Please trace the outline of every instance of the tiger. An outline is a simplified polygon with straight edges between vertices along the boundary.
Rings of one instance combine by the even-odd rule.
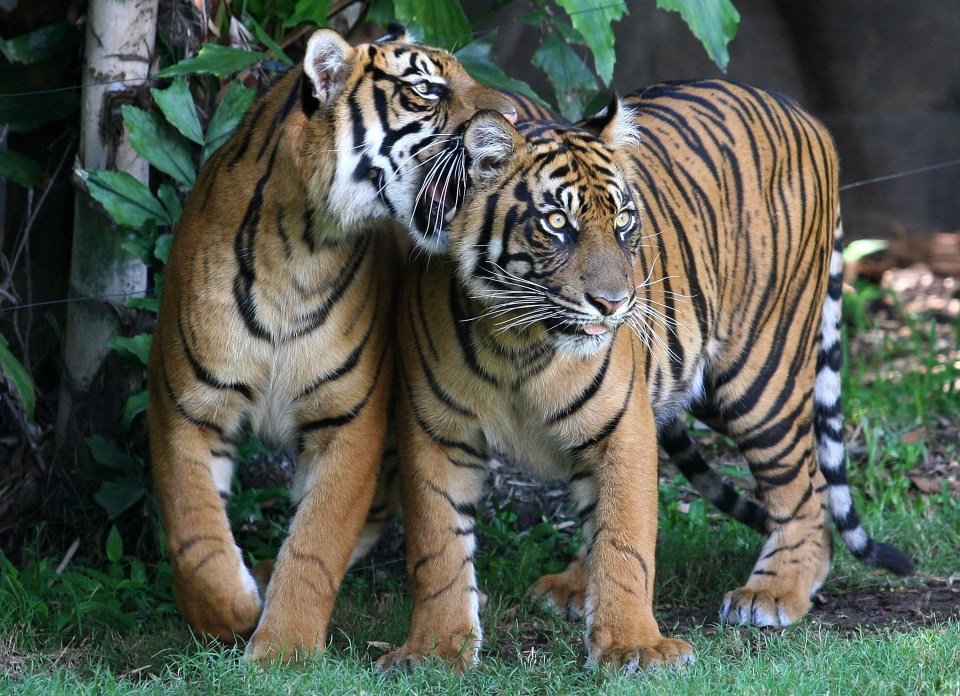
[[[173,237],[148,368],[148,424],[154,483],[172,569],[176,605],[194,631],[230,643],[249,637],[244,654],[249,661],[288,659],[324,647],[327,622],[347,565],[368,550],[396,508],[395,474],[384,468],[373,507],[384,446],[393,367],[392,322],[406,226],[424,229],[441,207],[423,188],[427,170],[445,143],[477,111],[490,108],[515,120],[516,109],[507,97],[474,81],[449,52],[413,43],[402,26],[392,25],[379,41],[352,46],[333,30],[319,29],[308,40],[303,62],[283,75],[251,105],[232,136],[202,168]],[[295,453],[296,469],[290,497],[298,504],[274,566],[254,577],[233,537],[225,508],[230,492],[238,439],[246,426],[271,443]]]
[[[411,667],[433,654],[462,671],[476,664],[482,639],[475,568],[476,518],[491,454],[502,453],[539,476],[565,479],[581,522],[584,546],[566,572],[539,579],[533,589],[561,604],[579,596],[585,624],[586,665],[629,673],[693,660],[690,643],[662,635],[653,614],[659,442],[723,510],[766,533],[762,550],[744,586],[726,593],[719,611],[724,623],[783,627],[803,617],[830,570],[832,549],[830,518],[855,558],[905,576],[914,565],[897,547],[871,539],[859,521],[846,480],[840,392],[842,248],[836,149],[825,127],[788,97],[720,79],[651,85],[611,104],[594,118],[569,126],[540,122],[511,124],[492,111],[471,118],[449,162],[456,184],[444,188],[445,222],[431,234],[445,240],[450,254],[415,260],[405,275],[398,314],[400,396],[396,418],[407,562],[414,604],[407,642],[378,659],[378,668]],[[687,412],[733,439],[751,468],[760,504],[741,499],[711,471],[685,429]]]

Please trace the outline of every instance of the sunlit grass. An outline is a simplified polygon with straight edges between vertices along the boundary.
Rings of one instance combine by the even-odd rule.
[[[666,475],[661,486],[655,610],[665,632],[691,641],[698,661],[684,670],[668,669],[629,678],[584,671],[583,624],[570,623],[536,605],[526,590],[540,574],[562,570],[580,541],[570,526],[560,530],[546,521],[518,535],[509,506],[495,509],[479,526],[478,574],[490,601],[482,617],[486,635],[480,668],[462,677],[430,664],[410,674],[379,674],[371,667],[386,646],[403,642],[412,605],[400,557],[379,564],[365,563],[346,578],[331,625],[329,651],[308,663],[263,669],[242,663],[240,649],[199,642],[172,609],[167,565],[147,566],[113,548],[97,564],[76,562],[58,574],[55,562],[37,555],[21,569],[6,563],[0,571],[0,693],[49,694],[153,693],[482,694],[678,694],[960,693],[960,622],[953,620],[926,626],[838,631],[810,617],[785,630],[718,627],[714,622],[723,594],[746,580],[762,541],[758,535],[725,518],[691,495],[681,479]],[[944,340],[956,351],[958,333],[935,332],[926,322],[908,322],[898,333],[883,333],[863,306],[872,290],[848,299],[849,334],[857,339],[857,350],[847,351],[844,384],[850,450],[850,478],[864,523],[874,537],[895,543],[918,562],[919,574],[903,580],[861,565],[837,543],[833,573],[823,592],[829,595],[921,585],[931,578],[960,577],[960,503],[947,486],[935,493],[919,495],[907,476],[935,458],[957,458],[956,445],[941,436],[959,412],[957,362],[944,358]],[[273,507],[263,516],[260,507],[274,492],[240,491],[233,504],[234,524],[245,524],[245,536],[261,535],[263,553],[278,543],[282,529]],[[675,623],[683,609],[696,609],[707,621],[700,627]],[[728,456],[723,469],[733,476],[743,470]]]

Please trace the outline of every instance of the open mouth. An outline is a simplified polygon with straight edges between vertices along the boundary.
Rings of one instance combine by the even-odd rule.
[[[417,228],[424,237],[435,243],[446,244],[448,226],[457,212],[459,201],[457,194],[457,185],[435,179],[426,183],[423,194],[418,201],[414,213],[414,219]]]
[[[572,338],[581,338],[586,339],[603,337],[608,334],[616,334],[616,327],[611,327],[601,323],[591,324],[584,324],[581,322],[575,322],[560,320],[546,320],[548,330],[554,333],[563,335]]]

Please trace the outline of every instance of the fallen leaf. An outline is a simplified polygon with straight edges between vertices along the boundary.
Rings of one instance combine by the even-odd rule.
[[[917,489],[924,493],[930,494],[939,493],[941,490],[941,481],[939,478],[920,476],[909,476],[908,478]]]
[[[389,643],[381,641],[367,641],[368,647],[385,652],[391,651],[397,647]]]
[[[924,434],[924,428],[917,428],[901,434],[901,441],[910,444],[916,444],[920,442]]]

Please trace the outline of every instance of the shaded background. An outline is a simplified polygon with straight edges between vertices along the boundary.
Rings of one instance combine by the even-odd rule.
[[[955,0],[869,0],[733,0],[742,18],[736,38],[730,44],[730,61],[726,77],[787,93],[822,119],[833,132],[841,157],[841,182],[848,183],[960,158],[960,3]],[[847,238],[960,230],[960,165],[851,189],[841,194]],[[612,86],[624,93],[657,81],[722,75],[677,13],[658,10],[654,0],[628,1],[629,14],[615,25],[617,62]],[[496,51],[499,63],[509,74],[527,80],[540,94],[553,96],[545,75],[529,62],[539,43],[535,28],[513,21],[527,11],[519,3],[488,23],[500,27]],[[466,7],[477,16],[488,3],[471,0]]]
[[[834,133],[841,156],[842,183],[850,183],[960,158],[960,1],[927,0],[917,3],[893,0],[733,0],[742,18],[731,47],[728,77],[788,93],[825,121]],[[0,550],[29,537],[41,502],[55,515],[64,513],[60,498],[49,495],[54,462],[52,424],[61,377],[61,344],[72,228],[74,189],[69,177],[76,149],[76,118],[51,122],[25,134],[9,134],[8,147],[38,159],[50,183],[12,282],[25,301],[56,303],[17,311],[0,311],[0,330],[7,336],[19,328],[21,352],[39,393],[35,423],[16,422],[0,407]],[[898,237],[902,265],[911,265],[920,249],[932,270],[960,278],[960,185],[960,165],[852,188],[842,193],[847,238]],[[655,0],[627,0],[630,14],[615,24],[617,61],[613,84],[623,94],[655,81],[722,75],[677,13],[657,10]],[[527,80],[541,95],[552,96],[552,86],[530,60],[540,41],[536,29],[518,21],[531,7],[519,0],[487,21],[487,28],[498,28],[497,61],[509,74]],[[9,38],[61,19],[75,24],[84,12],[84,0],[0,0],[0,35]],[[11,260],[33,193],[0,180],[0,253]],[[18,72],[27,89],[41,90],[79,84],[80,45],[72,50],[76,63],[57,57]],[[170,25],[193,0],[161,0],[161,16]],[[93,483],[66,461],[66,485],[82,489]],[[485,13],[493,0],[466,0],[466,11],[472,19]],[[126,444],[132,452],[144,450],[145,432],[140,426]],[[104,397],[98,417],[114,422],[120,405],[108,405]],[[916,295],[933,295],[928,286],[917,286]],[[0,297],[0,310],[9,310],[9,298]],[[63,100],[76,99],[75,91],[65,90]],[[930,258],[950,260],[938,268]]]

